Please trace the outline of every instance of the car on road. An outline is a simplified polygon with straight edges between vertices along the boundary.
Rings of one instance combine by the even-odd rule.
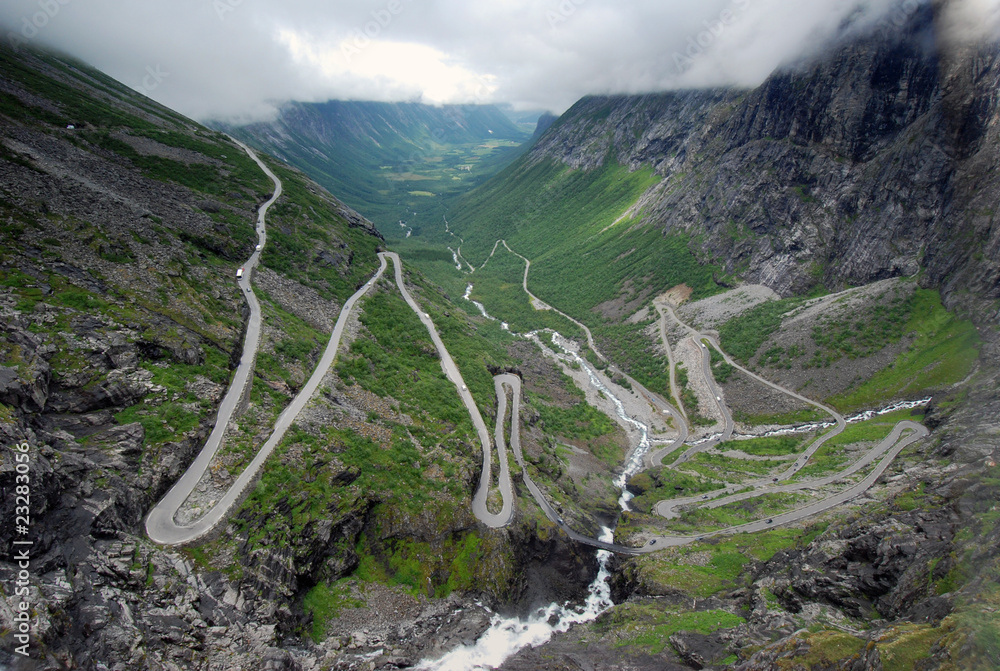
[[[262,249],[262,245],[261,244],[257,244],[255,248],[255,251],[259,251]]]
[[[467,386],[463,384],[462,387],[462,389],[463,391],[467,391]]]
[[[720,402],[721,402],[721,398],[720,396],[716,396],[716,400]]]
[[[767,524],[771,524],[773,523],[773,519],[769,518],[766,521]]]

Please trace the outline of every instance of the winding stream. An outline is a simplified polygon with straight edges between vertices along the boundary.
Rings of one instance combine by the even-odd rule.
[[[491,321],[498,321],[496,318],[489,314],[483,304],[471,298],[471,294],[474,288],[474,285],[470,283],[467,287],[465,293],[462,298],[467,301],[471,302],[479,311],[483,317]],[[509,326],[506,322],[501,322],[501,328],[506,331],[510,331]]]
[[[618,502],[623,511],[630,510],[629,503],[633,496],[626,488],[626,484],[631,477],[644,469],[644,458],[652,446],[649,427],[628,414],[621,400],[611,392],[609,388],[603,383],[597,373],[589,363],[575,351],[569,347],[569,341],[558,333],[553,331],[552,341],[564,354],[563,356],[580,365],[587,373],[592,386],[611,401],[615,407],[617,416],[624,422],[630,425],[638,431],[640,438],[638,443],[625,465],[621,474],[613,482],[622,492]]]
[[[734,433],[732,440],[736,441],[764,437],[770,437],[812,432],[830,428],[836,425],[836,422],[822,421],[784,427],[760,432]],[[899,402],[878,409],[865,411],[846,417],[845,422],[849,424],[867,421],[875,417],[906,409],[913,409],[928,405],[932,399],[928,397],[920,400]],[[685,444],[692,446],[699,446],[722,437],[722,433],[714,433]]]
[[[613,554],[606,550],[597,550],[599,572],[588,588],[588,596],[582,604],[552,603],[524,617],[504,617],[497,614],[492,617],[490,626],[473,645],[458,647],[437,660],[424,660],[415,668],[421,671],[483,671],[497,668],[508,659],[527,647],[536,647],[548,642],[556,633],[564,633],[575,625],[591,622],[614,605],[610,593],[608,562]],[[551,343],[562,352],[555,355],[559,358],[580,365],[587,373],[591,386],[614,404],[619,419],[633,427],[639,433],[640,439],[622,473],[613,482],[622,492],[618,502],[623,510],[629,510],[628,503],[632,496],[625,487],[628,478],[642,470],[644,457],[652,446],[649,427],[628,414],[621,400],[605,385],[591,365],[570,347],[570,341],[556,331],[547,331],[551,336]],[[495,321],[482,304],[471,299],[473,285],[469,284],[463,298],[473,303],[484,317]],[[609,543],[614,541],[613,529],[603,527],[599,540]],[[541,344],[538,331],[521,336]]]
[[[921,400],[900,402],[875,410],[869,410],[844,418],[847,423],[856,423],[866,421],[887,414],[906,409],[913,409],[928,405],[932,399],[929,397]],[[834,426],[835,422],[816,422],[777,429],[757,434],[741,434],[741,437],[751,438],[756,437],[768,437],[807,432],[824,429]]]

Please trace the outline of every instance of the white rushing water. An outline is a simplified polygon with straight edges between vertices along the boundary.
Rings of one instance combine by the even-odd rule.
[[[527,647],[536,647],[549,641],[555,633],[565,633],[574,625],[592,621],[613,605],[610,594],[608,562],[611,556],[611,552],[599,550],[597,554],[599,565],[598,575],[589,587],[589,594],[583,604],[575,605],[554,603],[539,609],[525,618],[494,615],[489,628],[474,645],[458,647],[436,661],[425,660],[415,667],[418,671],[483,671],[499,667],[505,660]],[[613,531],[603,527],[600,541],[613,542]]]
[[[869,420],[875,417],[906,409],[912,409],[925,406],[931,402],[932,398],[926,398],[921,400],[900,402],[879,409],[865,411],[845,418],[846,423],[855,423]],[[785,435],[813,431],[832,427],[836,423],[831,421],[817,422],[773,430],[759,434],[741,434],[741,436],[752,437],[765,437]]]
[[[603,383],[597,373],[585,359],[569,347],[569,341],[559,334],[554,332],[552,336],[552,343],[561,350],[565,356],[579,365],[586,371],[592,385],[614,404],[618,417],[638,431],[640,438],[639,442],[625,466],[621,474],[614,480],[614,484],[623,491],[618,503],[623,510],[630,510],[629,502],[634,497],[626,488],[626,484],[629,479],[643,469],[644,458],[649,451],[652,445],[649,434],[649,427],[628,414],[621,400],[611,392],[609,388]]]
[[[471,299],[471,294],[475,285],[470,283],[467,287],[465,294],[463,295],[463,299],[472,303],[477,307],[483,317],[492,321],[497,321],[497,319],[488,313],[484,305],[480,302]],[[506,331],[510,331],[509,326],[506,322],[501,322],[501,328]]]
[[[458,647],[437,660],[424,660],[414,668],[420,671],[485,671],[498,668],[508,659],[525,648],[539,646],[549,641],[555,634],[567,632],[573,625],[591,622],[614,605],[610,596],[608,563],[612,553],[598,549],[599,573],[589,587],[589,594],[583,604],[574,605],[553,603],[525,617],[503,617],[497,614],[492,617],[490,626],[473,645]],[[642,470],[644,458],[652,446],[649,427],[628,414],[623,403],[603,382],[595,369],[571,347],[571,342],[558,333],[547,329],[553,344],[560,352],[555,356],[579,365],[587,374],[591,385],[614,405],[618,417],[637,431],[640,438],[623,470],[613,483],[623,491],[619,501],[622,510],[629,510],[629,501],[632,497],[625,486],[629,478]],[[910,409],[926,405],[930,399],[898,403],[879,410],[867,411],[847,418],[846,422],[858,422],[902,409]],[[834,422],[817,422],[760,434],[768,436],[810,431],[834,426]],[[473,303],[485,318],[496,321],[486,310],[484,305],[470,298],[474,287],[470,282],[463,298]],[[613,530],[604,527],[599,540],[610,543],[614,541]],[[539,337],[542,332],[533,332],[522,336],[542,344]],[[700,440],[719,439],[720,434]]]
[[[525,617],[504,617],[494,614],[490,626],[473,645],[459,647],[437,660],[424,660],[415,668],[421,671],[483,671],[499,667],[504,661],[527,647],[536,647],[549,641],[555,634],[567,632],[573,625],[591,622],[613,605],[610,594],[608,563],[612,553],[604,550],[597,550],[599,572],[589,587],[589,594],[583,604],[553,603]],[[652,446],[647,426],[628,415],[622,402],[602,381],[591,365],[569,347],[570,342],[556,332],[552,332],[552,343],[564,353],[557,356],[579,364],[587,373],[592,386],[612,402],[620,419],[638,430],[640,440],[623,472],[614,482],[623,492],[619,502],[623,510],[627,510],[631,496],[624,487],[630,477],[642,469],[643,458]],[[493,319],[482,304],[471,300],[473,285],[469,284],[463,298],[474,303],[486,319]],[[599,540],[610,543],[614,541],[613,530],[604,527]],[[531,340],[539,337],[539,331],[524,335]]]
[[[769,437],[811,432],[833,427],[836,423],[832,421],[824,421],[822,422],[815,422],[755,433],[741,433],[733,435],[733,440],[742,440],[763,437]],[[930,402],[931,397],[915,401],[898,402],[879,409],[865,411],[845,418],[846,423],[856,423],[869,420],[875,417],[906,409],[912,409],[925,406]],[[687,443],[687,444],[695,447],[711,441],[721,439],[722,433],[716,433]]]

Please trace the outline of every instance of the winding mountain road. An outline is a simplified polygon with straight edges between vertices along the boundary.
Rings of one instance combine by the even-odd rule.
[[[490,487],[492,446],[487,427],[458,369],[440,338],[430,317],[422,311],[407,290],[402,278],[402,264],[397,254],[383,251],[379,256],[380,266],[375,275],[345,302],[323,355],[309,380],[277,419],[270,436],[247,467],[216,505],[191,525],[180,525],[175,520],[177,511],[188,498],[212,462],[246,382],[236,377],[227,394],[220,412],[212,435],[195,461],[167,494],[152,510],[146,520],[146,532],[154,542],[165,545],[180,545],[194,541],[206,535],[227,517],[247,486],[254,482],[260,470],[319,386],[336,357],[345,327],[356,304],[382,276],[387,267],[387,260],[393,260],[396,283],[405,300],[427,329],[438,352],[445,375],[454,384],[468,411],[482,443],[484,465],[479,487],[473,501],[473,511],[477,518],[490,528],[499,528],[511,522],[514,508],[513,489],[505,454],[501,452],[499,485],[503,503],[500,513],[490,513],[486,504]],[[252,362],[259,339],[259,335],[245,341],[244,359]],[[259,305],[256,330],[259,334]],[[267,209],[262,208],[261,223]],[[251,290],[247,298],[254,297]]]
[[[551,305],[537,298],[528,288],[528,278],[530,270],[531,261],[522,255],[515,252],[510,248],[505,240],[498,241],[512,254],[523,260],[526,265],[522,284],[524,292],[528,295],[533,307],[537,310],[550,310],[570,321],[581,329],[585,334],[589,347],[600,360],[606,362],[607,360],[597,347],[596,342],[591,331],[587,326]]]
[[[199,523],[191,527],[182,527],[173,522],[176,512],[195,488],[219,449],[232,416],[244,397],[245,392],[251,381],[261,333],[261,308],[251,286],[252,275],[266,241],[266,213],[282,194],[282,183],[249,147],[236,141],[274,183],[274,194],[259,208],[256,228],[260,250],[256,249],[244,265],[243,277],[237,280],[250,310],[241,359],[229,388],[220,405],[215,426],[208,439],[195,461],[147,516],[146,525],[147,533],[154,542],[169,545],[183,544],[206,534],[225,514],[233,503],[224,499],[217,504]]]
[[[511,430],[510,447],[517,463],[522,471],[522,478],[529,492],[548,519],[559,526],[571,539],[586,545],[618,553],[631,554],[642,552],[643,548],[634,548],[607,542],[580,534],[570,527],[550,504],[539,487],[532,480],[522,453],[520,442],[519,410],[521,395],[521,378],[510,373],[494,376],[495,391],[498,399],[498,406],[496,430],[497,446],[507,446],[503,430],[506,423],[508,408],[508,389],[512,398],[510,413]]]
[[[660,316],[658,324],[661,340],[665,349],[668,362],[668,371],[670,392],[678,409],[687,421],[687,414],[683,404],[682,398],[676,383],[676,368],[672,350],[669,344],[666,332],[666,317],[663,306],[659,304],[653,304]]]
[[[486,526],[497,529],[510,523],[514,513],[514,493],[507,456],[508,441],[504,429],[510,412],[509,446],[521,471],[523,482],[545,515],[578,542],[619,553],[640,554],[689,543],[706,536],[750,532],[797,521],[846,502],[870,488],[904,447],[928,435],[927,428],[913,422],[900,422],[883,441],[843,472],[812,482],[779,485],[758,481],[751,492],[733,493],[733,487],[712,493],[711,500],[690,498],[659,502],[655,509],[667,518],[675,515],[674,508],[696,502],[713,507],[773,492],[794,492],[830,484],[858,472],[881,458],[880,462],[861,482],[821,501],[765,520],[693,536],[657,536],[640,548],[623,546],[579,534],[567,525],[531,478],[520,446],[520,420],[521,378],[507,373],[493,378],[498,402],[494,442],[462,375],[441,339],[429,314],[424,312],[405,287],[399,255],[391,252],[379,252],[380,265],[374,276],[344,303],[326,348],[311,377],[278,418],[268,439],[223,497],[203,517],[188,525],[177,524],[176,515],[206,472],[221,445],[228,425],[249,386],[260,338],[261,309],[250,283],[266,239],[266,213],[282,194],[282,183],[247,145],[238,143],[274,183],[274,194],[259,209],[257,227],[259,245],[245,265],[239,284],[250,308],[250,312],[241,361],[219,409],[214,429],[195,461],[147,516],[146,529],[151,540],[162,545],[182,545],[202,538],[226,518],[318,388],[337,355],[345,328],[356,304],[384,274],[389,260],[393,261],[395,282],[405,301],[425,326],[439,355],[442,369],[464,403],[482,446],[483,465],[479,483],[472,501],[473,514]],[[703,355],[703,374],[719,405],[725,425],[720,439],[727,440],[733,432],[734,422],[711,372],[711,358],[706,342],[716,349],[730,365],[768,386],[821,409],[835,417],[836,427],[818,438],[779,478],[785,480],[799,471],[822,444],[845,429],[845,419],[833,410],[756,375],[733,361],[711,335],[701,333],[681,321],[670,306],[658,307],[661,317],[661,336],[667,349],[664,309],[684,328],[690,330]],[[679,426],[679,437],[671,445],[648,456],[647,465],[657,465],[665,455],[683,445],[689,434],[685,415],[631,378],[629,382],[659,410],[672,415]],[[487,503],[492,485],[494,444],[498,462],[498,485],[502,502],[499,512],[491,512]],[[530,294],[527,285],[530,261],[512,250],[501,240],[506,249],[526,261],[523,288],[537,309],[555,309]],[[604,360],[588,327],[556,310],[582,328],[595,355]],[[674,462],[678,465],[707,446],[692,447]],[[671,392],[679,398],[672,382]]]
[[[827,441],[843,432],[846,427],[846,421],[840,413],[829,407],[770,381],[750,371],[732,359],[721,347],[712,335],[700,332],[682,321],[671,306],[664,306],[667,313],[683,328],[692,333],[692,337],[701,350],[703,357],[703,371],[706,380],[717,399],[721,399],[721,393],[711,372],[711,357],[705,340],[722,356],[726,363],[762,384],[819,409],[828,414],[835,420],[835,427],[818,437],[794,463],[784,472],[778,476],[779,480],[790,478],[805,466],[808,461]],[[725,427],[721,438],[703,443],[688,450],[676,460],[675,464],[683,463],[695,455],[731,438],[734,425],[731,414],[725,404],[719,401],[719,405],[723,412]],[[664,345],[669,348],[669,344],[664,340]]]
[[[711,387],[715,389],[706,342],[719,352],[727,363],[760,383],[822,410],[834,418],[835,426],[812,442],[803,454],[795,456],[792,464],[778,476],[726,487],[704,495],[661,501],[654,506],[655,513],[670,519],[677,516],[676,509],[682,506],[697,504],[707,508],[714,508],[771,493],[789,493],[817,489],[848,478],[881,458],[880,462],[864,479],[852,486],[819,502],[759,521],[703,534],[699,537],[757,531],[800,520],[846,502],[864,493],[874,484],[899,453],[909,445],[929,435],[929,431],[923,425],[910,421],[900,421],[885,439],[847,468],[833,475],[800,483],[775,484],[789,479],[805,467],[813,455],[827,442],[846,428],[846,421],[842,415],[831,408],[772,382],[748,370],[732,359],[721,347],[713,335],[702,333],[680,320],[671,306],[663,306],[664,310],[683,328],[689,331],[703,353],[704,373]],[[650,540],[649,547],[682,544],[689,536],[661,536]],[[686,452],[675,461],[675,465],[721,441],[713,440]],[[660,331],[664,346],[670,348],[662,323]],[[728,430],[732,415],[724,413]],[[752,487],[751,491],[734,492]]]
[[[732,366],[760,383],[822,410],[835,419],[835,427],[820,436],[777,477],[728,487],[703,496],[661,501],[653,509],[666,518],[676,516],[674,509],[683,505],[699,504],[712,508],[771,493],[794,492],[819,488],[847,478],[882,458],[877,466],[859,483],[820,501],[767,519],[696,535],[664,535],[651,538],[644,546],[637,548],[622,546],[583,536],[570,529],[554,511],[531,481],[523,462],[517,457],[520,449],[516,430],[512,429],[512,446],[529,490],[547,516],[558,524],[573,540],[620,553],[642,554],[666,547],[686,544],[707,536],[754,532],[801,520],[844,503],[862,494],[872,486],[904,448],[930,434],[923,425],[910,421],[899,422],[885,439],[849,467],[834,475],[806,482],[780,485],[774,482],[789,479],[801,470],[824,444],[846,429],[846,419],[835,410],[755,374],[736,362],[723,350],[713,335],[700,332],[680,319],[670,305],[656,304],[661,318],[659,328],[663,344],[667,351],[671,377],[671,393],[679,400],[680,396],[674,381],[674,368],[670,345],[667,339],[665,322],[667,313],[684,329],[688,331],[701,352],[704,378],[718,405],[723,419],[724,427],[720,436],[684,452],[672,465],[679,465],[699,453],[731,438],[735,426],[732,415],[712,374],[710,345]],[[630,383],[656,407],[673,416],[680,426],[680,436],[670,445],[647,455],[646,466],[659,466],[664,456],[684,445],[688,435],[686,415],[629,377]],[[505,240],[500,240],[509,251],[526,262],[523,289],[537,309],[540,302],[527,288],[530,260],[510,249]],[[497,382],[497,396],[502,399],[498,427],[506,407],[506,396]],[[566,316],[585,331],[593,350],[604,359],[592,344],[592,335],[587,327]],[[518,378],[516,386],[511,382],[516,406],[521,383]],[[753,491],[733,493],[752,486]],[[556,309],[542,302],[543,309]],[[498,447],[503,436],[498,432]]]
[[[502,498],[502,507],[500,512],[495,514],[490,512],[487,506],[487,501],[492,478],[492,446],[488,430],[479,410],[458,369],[440,337],[428,313],[424,313],[406,289],[402,276],[402,263],[396,253],[384,252],[379,254],[384,266],[385,258],[391,258],[394,264],[396,284],[408,305],[418,316],[427,329],[438,352],[445,375],[455,386],[468,412],[479,437],[483,451],[483,467],[478,488],[472,502],[473,514],[482,522],[493,529],[508,525],[513,516],[514,507],[513,490],[505,451],[500,451],[498,455],[499,469],[499,486]]]
[[[714,508],[756,497],[762,494],[798,492],[808,490],[815,490],[847,478],[870,465],[892,449],[901,439],[903,429],[915,432],[900,443],[904,447],[919,438],[930,434],[924,426],[908,420],[896,424],[889,436],[848,467],[832,475],[793,484],[773,484],[773,478],[762,478],[757,481],[728,487],[725,491],[732,491],[754,487],[755,491],[743,492],[726,496],[718,496],[719,491],[711,493],[716,497],[705,503],[703,499],[705,495],[664,501],[657,504],[657,513],[664,517],[670,518],[676,516],[675,510],[678,506],[702,502],[704,508]]]
[[[883,457],[876,467],[863,480],[844,490],[815,503],[761,520],[733,527],[702,533],[697,536],[658,536],[650,540],[643,549],[654,552],[656,548],[681,545],[713,536],[758,532],[802,520],[845,503],[863,494],[874,485],[903,449],[929,435],[928,429],[919,423],[906,420],[896,424],[888,436],[860,460],[841,473],[814,481],[792,485],[771,487],[717,500],[705,507],[715,507],[769,493],[803,491],[831,483],[846,477],[871,464],[876,459]],[[697,498],[672,501],[673,505],[680,505],[684,502],[695,503]],[[903,436],[903,431],[909,431],[909,435]]]

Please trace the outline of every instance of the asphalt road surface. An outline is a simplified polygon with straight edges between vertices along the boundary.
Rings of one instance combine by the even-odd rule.
[[[899,422],[885,439],[860,459],[843,471],[828,477],[808,482],[777,486],[761,481],[758,490],[711,501],[713,507],[774,492],[791,492],[817,488],[847,477],[881,459],[876,468],[861,481],[843,491],[806,506],[770,518],[719,530],[689,535],[663,535],[654,537],[641,547],[632,547],[609,543],[578,533],[568,526],[530,477],[522,453],[519,438],[519,407],[521,391],[521,379],[515,375],[507,374],[494,377],[498,404],[496,440],[502,454],[506,443],[503,428],[506,424],[508,408],[508,388],[512,397],[510,418],[511,428],[510,445],[516,461],[522,470],[522,478],[527,488],[548,519],[556,524],[572,539],[584,544],[622,554],[645,554],[663,548],[684,545],[709,536],[756,532],[799,521],[807,518],[856,498],[873,486],[899,453],[909,445],[929,435],[929,431],[922,425],[911,421]],[[700,496],[664,502],[677,505],[701,502]]]
[[[278,418],[269,437],[251,462],[226,493],[203,517],[189,525],[179,525],[174,519],[179,508],[187,499],[204,474],[218,449],[233,411],[242,395],[242,383],[236,377],[223,402],[225,413],[221,410],[211,437],[195,461],[184,475],[150,513],[146,522],[147,533],[153,541],[165,545],[179,545],[196,540],[209,532],[225,519],[248,485],[254,482],[260,470],[319,386],[335,359],[346,324],[356,304],[382,276],[387,267],[387,260],[393,260],[396,283],[405,300],[428,330],[440,356],[442,368],[449,380],[454,383],[472,419],[483,446],[484,466],[479,489],[473,501],[473,510],[479,520],[491,527],[502,527],[511,521],[514,509],[513,490],[505,454],[501,453],[499,484],[503,503],[500,513],[490,513],[486,505],[491,476],[491,459],[492,445],[487,428],[459,371],[440,338],[431,319],[411,297],[402,279],[402,264],[397,254],[385,252],[379,254],[380,266],[375,275],[345,302],[323,356],[309,380]],[[260,315],[257,305],[256,334],[245,343],[244,359],[252,362],[258,344]],[[263,215],[267,210],[263,207],[259,228],[263,229]],[[251,291],[247,297],[256,302]]]
[[[687,416],[683,404],[680,392],[676,383],[676,369],[672,351],[666,333],[666,315],[664,307],[658,303],[654,305],[660,316],[659,327],[660,337],[667,355],[670,392],[680,412],[686,420]]]
[[[147,533],[154,542],[170,545],[185,543],[202,535],[213,525],[203,529],[199,524],[192,527],[180,527],[173,521],[176,512],[197,485],[219,448],[232,415],[242,400],[246,388],[251,380],[260,337],[261,321],[261,308],[251,286],[252,275],[266,241],[266,212],[282,194],[282,184],[269,168],[244,144],[237,142],[269,177],[275,185],[274,194],[259,209],[256,229],[261,250],[255,250],[244,266],[243,276],[237,281],[250,309],[250,315],[244,341],[241,359],[229,388],[220,405],[215,426],[205,445],[194,462],[160,502],[151,511],[146,520]],[[220,511],[221,500],[206,517],[218,517],[226,512]]]
[[[502,243],[509,252],[525,261],[526,266],[523,278],[523,290],[529,297],[535,309],[550,310],[562,316],[579,327],[585,334],[590,348],[599,359],[606,362],[606,359],[597,347],[591,331],[587,326],[561,311],[539,299],[528,290],[528,276],[530,271],[531,261],[525,257],[512,250],[507,244],[505,240],[501,240],[497,243]]]
[[[708,536],[759,531],[801,520],[856,498],[872,486],[904,448],[930,434],[924,426],[910,421],[899,422],[885,439],[855,463],[835,475],[803,483],[775,485],[773,478],[752,483],[754,491],[731,494],[750,485],[731,486],[705,496],[663,501],[654,508],[667,517],[674,517],[673,508],[698,502],[710,508],[775,492],[793,492],[825,486],[850,476],[882,457],[875,469],[860,482],[839,493],[807,506],[759,521],[706,533],[684,536],[657,536],[638,548],[617,545],[581,535],[568,527],[530,478],[520,450],[518,413],[521,380],[513,374],[495,377],[495,388],[498,398],[498,413],[496,435],[498,450],[503,453],[504,438],[502,429],[507,413],[507,388],[512,392],[511,447],[522,470],[523,480],[543,512],[573,539],[586,544],[620,553],[635,554],[653,552],[661,548],[687,544]],[[735,426],[732,415],[712,374],[710,346],[716,349],[728,364],[761,383],[822,410],[834,417],[835,427],[820,436],[778,476],[779,481],[790,478],[807,465],[809,460],[821,446],[846,428],[846,420],[835,410],[765,379],[741,366],[726,354],[712,334],[705,334],[682,322],[669,305],[656,306],[661,315],[660,331],[664,346],[669,350],[665,329],[665,311],[683,328],[689,331],[702,352],[704,378],[720,409],[724,426],[720,437],[688,450],[675,461],[675,465],[682,464],[696,454],[732,437]],[[650,454],[646,463],[652,466],[661,465],[663,457],[683,445],[687,438],[688,430],[684,413],[629,378],[630,383],[657,408],[672,415],[681,428],[679,438],[670,445]],[[531,261],[511,250],[505,241],[500,241],[508,250],[526,261],[523,288],[533,304],[562,313],[537,299],[526,287]],[[584,330],[592,350],[604,361],[595,346],[589,328],[566,316]],[[678,392],[671,378],[671,393],[678,398]]]
[[[502,498],[502,506],[500,512],[492,514],[486,506],[492,478],[492,444],[487,427],[475,402],[457,367],[436,330],[433,322],[414,300],[406,289],[402,276],[402,265],[397,254],[386,252],[379,255],[382,259],[391,258],[394,262],[396,283],[405,300],[427,329],[439,354],[442,368],[446,376],[455,386],[468,412],[479,437],[483,451],[483,467],[479,484],[472,505],[474,516],[490,528],[499,528],[509,523],[513,517],[514,507],[513,488],[510,477],[505,451],[498,452],[499,472],[499,487]]]
[[[454,385],[473,422],[483,449],[483,470],[472,503],[473,514],[485,525],[495,529],[510,524],[514,510],[513,490],[506,451],[508,445],[504,430],[510,404],[510,446],[527,488],[547,517],[577,542],[620,553],[638,554],[692,542],[704,536],[751,532],[798,521],[851,500],[871,487],[905,446],[928,435],[927,428],[913,422],[900,422],[881,443],[843,472],[809,483],[773,486],[763,481],[756,483],[755,491],[730,496],[730,488],[717,493],[706,505],[714,507],[770,492],[795,491],[829,484],[865,468],[881,457],[879,464],[861,482],[819,502],[764,520],[694,536],[658,536],[639,548],[627,547],[584,536],[569,527],[530,478],[520,445],[519,409],[522,383],[518,375],[497,375],[494,380],[499,407],[493,442],[476,403],[428,314],[423,311],[406,289],[397,253],[379,252],[380,266],[375,275],[344,303],[324,354],[308,381],[277,420],[269,438],[230,489],[206,515],[190,525],[178,525],[174,519],[180,506],[185,502],[206,471],[221,444],[225,430],[250,381],[260,336],[261,310],[250,284],[261,251],[255,251],[245,265],[240,284],[251,311],[240,365],[221,404],[214,430],[193,464],[149,514],[146,521],[147,533],[154,542],[166,545],[182,545],[204,536],[226,517],[315,392],[335,358],[350,314],[356,304],[384,274],[389,259],[393,262],[396,285],[410,308],[415,312],[428,331],[440,357],[443,373]],[[731,365],[764,384],[820,408],[834,416],[838,426],[817,439],[780,477],[785,480],[802,468],[825,441],[844,430],[844,418],[831,409],[759,377],[731,360],[711,336],[702,334],[681,322],[670,307],[665,308],[680,325],[692,331],[703,353],[704,376],[719,405],[724,422],[723,441],[733,434],[733,419],[712,376],[710,353],[702,340],[707,340]],[[684,443],[688,435],[684,415],[658,396],[631,381],[660,411],[672,414],[681,428],[679,439],[650,458],[652,464]],[[257,225],[258,239],[262,248],[266,241],[265,213],[281,194],[282,183],[247,146],[240,144],[275,184],[275,194],[260,208]],[[500,512],[492,513],[486,505],[492,483],[494,443],[498,460],[498,484],[502,501]],[[671,517],[674,507],[696,501],[692,498],[661,502],[656,508]],[[527,291],[527,277],[531,262],[526,259],[524,290],[536,303],[542,304]],[[706,445],[687,451],[675,463],[680,464]],[[603,359],[594,345],[590,330],[581,324],[594,352]]]

